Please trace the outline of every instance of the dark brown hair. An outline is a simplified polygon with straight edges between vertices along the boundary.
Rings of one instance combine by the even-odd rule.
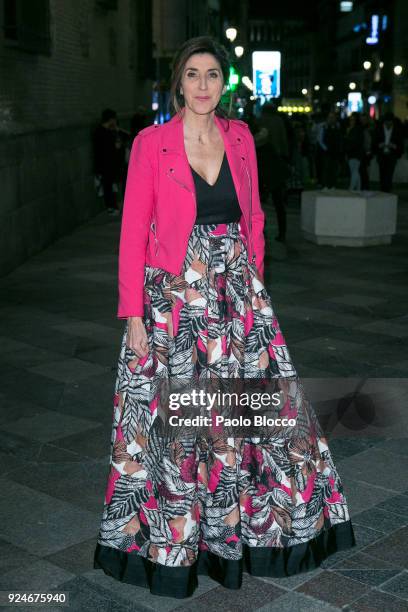
[[[180,86],[184,68],[190,56],[196,53],[208,53],[214,56],[220,65],[225,86],[229,80],[230,64],[228,52],[224,46],[210,36],[200,36],[189,39],[183,43],[174,56],[171,67],[172,69],[170,91],[170,114],[181,114],[181,110],[184,106],[184,97],[180,93]],[[230,117],[232,98],[230,94],[230,97],[228,109],[223,106],[220,99],[215,109],[215,114],[226,119]]]

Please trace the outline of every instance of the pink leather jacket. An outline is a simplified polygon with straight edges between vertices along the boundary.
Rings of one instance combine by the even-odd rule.
[[[158,267],[175,274],[181,273],[188,242],[196,217],[196,198],[194,181],[185,150],[182,118],[176,114],[167,123],[149,126],[140,131],[133,142],[129,162],[120,236],[118,276],[119,280],[119,298],[117,318],[122,319],[132,316],[143,316],[144,265]],[[235,119],[224,119],[213,116],[223,138],[226,152],[242,214],[239,224],[240,233],[247,248],[250,262],[254,263],[262,280],[264,272],[264,216],[259,197],[257,164],[254,140],[246,122]]]

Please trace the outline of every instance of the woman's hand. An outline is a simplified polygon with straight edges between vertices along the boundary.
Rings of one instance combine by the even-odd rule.
[[[142,317],[138,316],[128,317],[128,329],[126,343],[128,347],[134,351],[139,358],[144,357],[148,352],[149,347],[148,344],[148,340],[146,330],[143,321]]]

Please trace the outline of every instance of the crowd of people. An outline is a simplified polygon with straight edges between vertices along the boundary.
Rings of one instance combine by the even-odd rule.
[[[370,190],[370,163],[375,158],[378,164],[379,190],[391,193],[395,168],[399,158],[406,154],[408,133],[408,122],[403,123],[389,111],[375,122],[367,114],[355,112],[343,120],[332,109],[325,115],[287,115],[278,111],[278,103],[273,101],[264,104],[260,117],[255,117],[250,111],[244,118],[249,124],[255,139],[257,150],[261,199],[265,202],[270,196],[276,211],[278,227],[277,241],[286,242],[286,216],[285,207],[289,190],[301,192],[307,186],[325,190],[333,190],[342,185],[352,191]]]
[[[260,118],[254,115],[249,104],[243,118],[248,124],[254,136],[257,150],[260,194],[263,202],[271,198],[276,211],[278,226],[276,240],[284,243],[286,239],[286,204],[289,191],[300,192],[308,186],[324,190],[336,189],[341,181],[346,183],[351,191],[370,190],[370,162],[376,157],[379,174],[379,190],[391,193],[396,162],[407,152],[408,123],[403,123],[390,112],[385,113],[380,120],[374,121],[367,114],[354,112],[344,120],[331,110],[325,115],[287,115],[278,111],[277,100],[263,104]],[[93,135],[95,183],[98,194],[103,198],[109,215],[119,215],[126,180],[127,166],[131,144],[138,131],[153,122],[153,117],[141,106],[132,118],[129,132],[119,127],[116,111],[106,108],[102,113],[101,120]]]

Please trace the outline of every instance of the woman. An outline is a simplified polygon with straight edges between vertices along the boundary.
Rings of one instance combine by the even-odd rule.
[[[350,171],[350,179],[349,190],[354,191],[360,191],[361,187],[360,164],[363,158],[365,152],[364,147],[364,132],[358,112],[353,112],[350,117],[345,142],[345,146],[346,154]]]
[[[240,588],[244,569],[257,576],[283,576],[314,568],[330,553],[356,545],[340,480],[314,413],[302,395],[301,385],[289,386],[297,376],[264,285],[264,217],[259,198],[255,147],[252,135],[244,122],[226,118],[220,102],[230,70],[225,49],[209,37],[196,37],[183,44],[174,60],[171,92],[176,113],[168,123],[144,128],[135,139],[131,152],[121,230],[119,260],[119,318],[126,319],[116,378],[110,471],[94,565],[119,580],[149,588],[152,594],[184,598],[192,595],[198,584],[198,574],[207,574],[227,588]],[[278,414],[295,414],[299,426],[286,436],[276,426],[269,437],[226,435],[227,428],[210,428],[211,436],[201,435],[199,426],[189,434],[169,435],[161,428],[169,403],[165,390],[170,380],[215,383],[222,381],[256,380],[282,381],[291,399]]]

